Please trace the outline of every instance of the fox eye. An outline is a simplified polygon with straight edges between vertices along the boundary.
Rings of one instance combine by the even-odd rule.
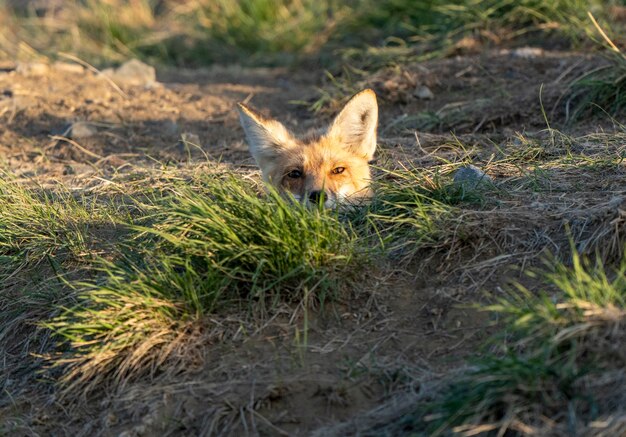
[[[292,170],[286,175],[290,178],[296,179],[301,177],[302,176],[302,172],[301,171],[296,169],[297,170]]]
[[[345,167],[335,167],[331,172],[331,173],[337,175],[335,174],[340,174],[344,172],[345,171]]]

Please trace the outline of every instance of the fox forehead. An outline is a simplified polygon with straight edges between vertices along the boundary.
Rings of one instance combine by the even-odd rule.
[[[292,158],[294,158],[293,163],[300,166],[305,169],[318,169],[323,170],[334,165],[344,164],[345,165],[364,163],[368,163],[366,157],[360,157],[352,153],[335,140],[323,136],[318,138],[304,142],[301,146],[295,149]]]
[[[322,136],[299,141],[297,146],[284,151],[281,155],[276,157],[271,177],[274,181],[279,182],[280,178],[292,170],[297,169],[303,171],[305,177],[322,177],[338,166],[349,168],[368,165],[368,159],[354,154],[332,139]]]

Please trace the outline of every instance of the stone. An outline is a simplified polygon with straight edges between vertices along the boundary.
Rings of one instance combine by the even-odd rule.
[[[543,56],[544,54],[544,49],[537,47],[522,47],[511,50],[511,55],[518,58],[525,59],[531,59]]]
[[[53,64],[53,68],[57,71],[66,73],[77,74],[84,74],[85,69],[82,65],[74,63],[62,62],[57,61]]]
[[[166,119],[162,120],[147,120],[141,124],[152,132],[157,132],[163,136],[170,137],[178,137],[180,129],[176,121],[172,119]]]
[[[188,154],[193,155],[201,150],[202,146],[199,136],[196,134],[188,132],[185,132],[181,134],[179,141],[176,143],[177,152],[186,155]]]
[[[181,141],[185,143],[187,143],[193,146],[200,147],[201,145],[200,139],[198,135],[193,133],[186,132],[181,135]]]
[[[426,100],[432,100],[434,97],[434,93],[426,86],[422,85],[422,86],[417,87],[413,95],[419,99]]]
[[[96,135],[98,132],[97,128],[92,124],[88,122],[77,122],[72,124],[70,132],[70,137],[75,140],[88,138]]]
[[[472,191],[478,189],[485,188],[491,185],[493,182],[492,178],[477,167],[473,165],[466,165],[468,166],[461,167],[455,172],[453,182],[456,186],[466,191]]]
[[[156,76],[156,72],[155,68],[136,59],[132,59],[124,63],[119,67],[115,69],[105,69],[101,73],[117,83],[129,85],[149,87],[154,85],[157,83]]]
[[[18,63],[16,69],[17,73],[21,74],[25,76],[39,76],[48,75],[50,68],[48,64],[39,62],[34,62],[32,63]]]

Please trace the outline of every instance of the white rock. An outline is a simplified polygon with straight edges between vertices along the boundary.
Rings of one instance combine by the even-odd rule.
[[[129,85],[144,86],[148,87],[157,83],[156,78],[156,72],[155,68],[136,59],[133,59],[126,62],[116,69],[106,69],[102,71],[102,74],[110,78],[115,82]]]
[[[414,96],[418,98],[418,99],[427,100],[432,100],[434,97],[434,93],[426,86],[423,85],[418,87],[417,88],[414,93]]]
[[[26,76],[42,76],[48,74],[50,69],[49,65],[45,63],[36,62],[32,63],[18,63],[16,70],[17,72]]]
[[[537,47],[523,47],[514,49],[510,52],[512,56],[524,59],[531,59],[543,56],[544,54],[544,49]]]
[[[71,139],[83,139],[91,137],[97,134],[98,130],[93,124],[86,122],[77,122],[72,124],[70,134]]]
[[[56,71],[75,74],[80,74],[84,73],[85,69],[82,65],[74,63],[60,62],[54,62],[53,67]]]

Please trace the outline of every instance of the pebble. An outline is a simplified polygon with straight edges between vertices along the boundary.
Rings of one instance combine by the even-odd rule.
[[[179,133],[179,127],[177,123],[172,119],[166,119],[164,120],[146,120],[142,125],[151,131],[159,132],[162,136],[178,137]]]
[[[102,71],[101,73],[114,81],[122,84],[139,86],[150,87],[157,83],[156,76],[156,72],[155,68],[136,59],[132,59],[124,63],[119,67],[115,69],[110,68]]]
[[[93,124],[86,122],[76,122],[72,124],[70,132],[70,137],[75,140],[88,138],[96,135],[98,132],[97,128]]]
[[[76,74],[82,74],[85,70],[83,66],[75,63],[59,62],[58,61],[53,64],[54,69],[60,72]]]
[[[434,93],[426,86],[422,85],[422,86],[417,87],[413,95],[419,99],[426,100],[432,100],[434,97]]]
[[[544,55],[544,49],[537,47],[522,47],[520,48],[514,49],[510,52],[513,57],[524,59],[533,59]]]
[[[453,180],[454,184],[466,191],[469,191],[482,188],[493,183],[493,179],[477,167],[473,165],[468,165],[458,169],[455,173]]]
[[[16,72],[25,76],[39,76],[48,75],[50,68],[48,64],[39,62],[34,62],[32,63],[18,63],[16,68]]]

